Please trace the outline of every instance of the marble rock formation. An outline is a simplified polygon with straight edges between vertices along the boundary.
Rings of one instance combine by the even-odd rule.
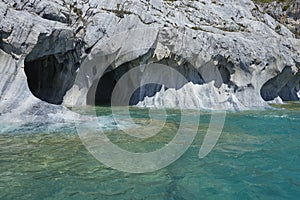
[[[150,107],[176,107],[215,110],[240,110],[267,107],[270,100],[299,100],[300,80],[300,41],[292,30],[279,20],[264,12],[263,8],[248,0],[198,0],[177,1],[161,0],[57,0],[53,1],[43,0],[0,0],[0,69],[1,73],[0,88],[0,112],[2,117],[11,115],[24,116],[48,116],[68,112],[63,105],[78,106],[90,104],[103,105],[111,102],[114,90],[124,75],[128,75],[127,83],[122,85],[123,99],[118,99],[118,103]],[[153,65],[166,66],[170,69],[161,73],[151,71]],[[293,14],[294,25],[300,21],[292,7],[289,12]],[[182,83],[177,76],[173,74],[174,69],[186,79]],[[140,70],[135,73],[128,73],[135,68]],[[159,83],[167,80],[168,86]],[[135,91],[128,90],[135,87]]]

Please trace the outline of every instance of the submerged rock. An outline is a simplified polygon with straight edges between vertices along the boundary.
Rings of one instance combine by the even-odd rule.
[[[43,114],[67,112],[63,106],[55,106],[50,104],[76,106],[90,104],[102,105],[110,102],[113,90],[118,81],[132,69],[139,67],[140,75],[132,76],[127,84],[123,85],[125,94],[130,84],[140,84],[127,103],[140,106],[177,107],[215,110],[220,109],[241,110],[267,106],[267,102],[279,97],[283,100],[298,100],[300,88],[300,39],[282,23],[263,11],[263,9],[249,0],[233,1],[229,0],[211,1],[175,1],[153,0],[148,1],[132,0],[98,1],[94,0],[84,1],[59,0],[55,1],[40,0],[34,1],[2,0],[0,4],[0,68],[1,72],[0,89],[0,112],[2,116],[14,113],[18,115],[26,115],[38,105],[42,105]],[[154,64],[160,64],[176,70],[186,78],[186,82],[178,83],[178,78],[167,73],[163,78],[173,85],[167,88],[162,85],[155,83],[144,85],[154,74],[144,74],[145,69]],[[297,21],[297,17],[297,13],[292,16]],[[294,13],[292,7],[289,12]]]

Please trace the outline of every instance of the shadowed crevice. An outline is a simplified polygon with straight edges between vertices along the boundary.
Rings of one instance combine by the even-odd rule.
[[[290,66],[286,66],[279,74],[265,83],[262,87],[260,91],[261,97],[266,101],[271,101],[278,97],[285,101],[295,101],[299,100],[297,93],[299,91],[300,85],[300,73],[295,74],[295,73]]]

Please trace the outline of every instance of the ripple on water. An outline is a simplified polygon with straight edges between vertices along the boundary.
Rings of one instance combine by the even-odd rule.
[[[28,125],[24,127],[14,127],[8,131],[2,131],[0,135],[0,199],[197,199],[201,198],[210,199],[297,199],[300,195],[300,155],[299,146],[300,142],[299,125],[300,114],[298,110],[285,110],[257,111],[234,113],[227,113],[225,126],[219,141],[211,153],[203,159],[199,160],[198,153],[209,123],[209,113],[201,116],[198,134],[193,144],[181,158],[169,166],[156,172],[144,174],[130,174],[114,170],[105,166],[95,159],[85,148],[77,134],[73,124],[67,124],[63,126],[39,125]],[[111,121],[109,111],[102,119],[102,125],[107,126],[106,133],[111,140],[121,147],[132,151],[147,152],[159,148],[167,143],[172,138],[180,120],[178,116],[178,111],[170,112],[170,116],[161,134],[146,140],[133,139],[119,132]],[[147,123],[147,111],[135,109],[137,120],[140,124]]]

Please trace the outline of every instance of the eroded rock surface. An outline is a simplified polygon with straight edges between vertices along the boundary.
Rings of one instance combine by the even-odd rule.
[[[274,1],[270,3],[261,3],[262,9],[270,15],[279,22],[283,24],[288,28],[294,33],[296,34],[296,37],[300,38],[300,0],[288,0],[284,1]]]
[[[143,106],[196,108],[201,109],[212,109],[241,110],[267,106],[267,102],[280,98],[284,100],[299,100],[300,41],[286,24],[275,18],[249,0],[234,1],[224,0],[213,1],[209,0],[178,1],[152,0],[79,1],[59,0],[52,1],[42,0],[29,1],[9,0],[0,0],[0,68],[1,72],[0,89],[1,93],[0,110],[1,114],[16,113],[22,114],[33,110],[39,104],[44,111],[42,115],[48,112],[55,113],[65,109],[61,106],[54,106],[47,103],[75,106],[98,103],[99,105],[109,103],[115,84],[134,67],[140,67],[140,75],[132,75],[129,84],[140,84],[140,88],[135,92],[128,103]],[[176,70],[186,78],[187,82],[183,84],[178,83],[176,77],[171,74],[163,76],[173,85],[167,88],[158,84],[150,84],[143,86],[148,80],[159,81],[159,77],[153,79],[153,74],[143,73],[153,64],[160,64]],[[287,9],[294,19],[298,20],[294,7]],[[129,85],[124,84],[124,94]]]
[[[74,36],[72,28],[65,24],[44,19],[22,7],[20,1],[0,1],[0,36],[1,40],[0,45],[0,69],[1,73],[0,96],[0,114],[3,122],[29,123],[37,121],[47,122],[47,119],[54,122],[60,122],[64,120],[62,117],[55,117],[55,113],[70,115],[69,111],[62,106],[57,106],[46,103],[56,103],[62,102],[62,99],[66,92],[72,85],[74,81],[76,68],[78,65],[80,57],[77,52],[78,41]]]

